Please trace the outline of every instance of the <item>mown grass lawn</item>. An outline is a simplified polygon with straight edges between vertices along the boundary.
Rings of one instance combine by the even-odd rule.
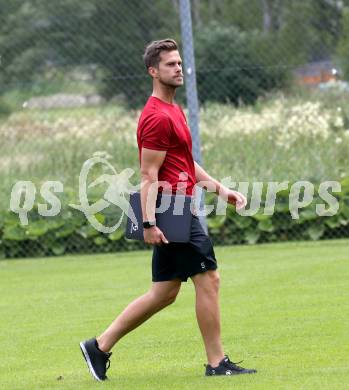
[[[79,341],[97,334],[104,329],[129,301],[146,291],[150,284],[150,252],[119,253],[107,255],[0,261],[1,284],[0,289],[0,342],[1,348],[0,371],[0,389],[85,389],[102,387],[120,389],[346,389],[349,385],[349,282],[349,240],[311,243],[299,243],[215,248],[220,267],[223,340],[226,351],[235,362],[244,359],[243,366],[259,369],[256,375],[236,377],[204,377],[205,354],[195,319],[193,286],[191,282],[184,284],[176,303],[127,336],[115,347],[108,382],[101,384],[95,383],[87,370],[78,346]]]

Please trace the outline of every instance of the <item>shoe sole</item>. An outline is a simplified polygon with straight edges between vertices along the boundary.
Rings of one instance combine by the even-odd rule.
[[[98,376],[94,370],[89,356],[87,351],[83,343],[84,342],[80,342],[80,348],[84,358],[86,362],[90,372],[94,379],[101,382],[103,381],[102,379],[98,377]]]
[[[257,373],[257,371],[254,371],[250,372],[245,372],[230,374],[224,373],[226,374],[221,373],[223,374],[205,374],[205,376],[231,376],[249,374],[253,374]]]

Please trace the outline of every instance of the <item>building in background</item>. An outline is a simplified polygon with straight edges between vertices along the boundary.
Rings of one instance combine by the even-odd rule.
[[[338,78],[338,70],[332,62],[333,61],[320,61],[318,62],[309,63],[296,69],[295,72],[295,76],[297,84],[302,85],[311,86],[315,86],[332,81],[336,81]]]

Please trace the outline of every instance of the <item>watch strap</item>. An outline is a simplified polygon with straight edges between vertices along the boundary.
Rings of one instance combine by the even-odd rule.
[[[156,226],[156,221],[144,221],[143,224],[143,228],[146,229]]]

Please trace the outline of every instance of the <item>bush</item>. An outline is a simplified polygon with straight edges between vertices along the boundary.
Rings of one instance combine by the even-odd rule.
[[[281,191],[277,194],[275,209],[273,215],[265,215],[261,212],[265,205],[262,201],[260,210],[255,215],[249,216],[241,216],[235,212],[232,207],[228,207],[227,212],[225,216],[214,216],[208,219],[208,227],[213,241],[226,245],[247,243],[251,244],[269,242],[293,241],[302,240],[314,240],[336,238],[347,238],[349,234],[349,177],[341,181],[341,193],[335,195],[339,203],[339,209],[335,215],[331,216],[318,216],[316,212],[316,205],[324,203],[318,194],[317,189],[315,189],[314,198],[310,205],[299,210],[299,219],[292,219],[289,205],[290,185],[287,190]],[[216,202],[211,198],[211,203]]]
[[[247,104],[252,104],[261,96],[269,91],[286,87],[289,74],[286,68],[278,65],[278,56],[275,42],[272,41],[273,37],[268,35],[262,35],[258,32],[242,32],[234,27],[222,27],[214,23],[201,29],[196,32],[196,60],[199,97],[201,102],[210,101],[231,102],[237,105],[241,102]]]
[[[0,98],[0,118],[3,117],[9,116],[11,112],[11,110],[10,106],[6,103]]]
[[[141,242],[126,241],[124,237],[124,229],[120,228],[113,233],[109,234],[104,234],[94,229],[81,212],[65,206],[58,216],[50,218],[40,217],[37,212],[37,205],[28,215],[29,224],[25,226],[21,225],[18,216],[10,211],[4,212],[0,214],[0,258],[38,257],[49,256],[56,256],[71,253],[106,253],[139,249],[144,248],[145,244]],[[106,213],[99,213],[95,215],[99,222],[109,224],[108,226],[113,226],[113,222],[109,221],[114,218]]]

